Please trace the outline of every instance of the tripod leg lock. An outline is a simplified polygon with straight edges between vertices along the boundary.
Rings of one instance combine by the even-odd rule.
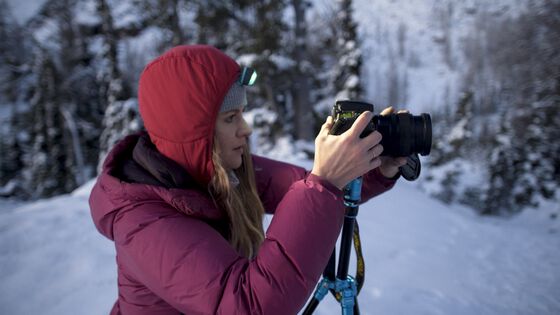
[[[319,283],[316,290],[314,297],[317,301],[321,301],[328,293],[330,289],[334,289],[335,287],[335,283],[325,278],[323,278]]]
[[[341,300],[340,301],[342,308],[343,314],[352,314],[355,302],[357,295],[357,288],[356,283],[353,277],[349,276],[344,280],[336,279],[335,290],[340,293]]]
[[[358,207],[361,196],[362,181],[362,177],[352,180],[344,189],[344,204],[348,207],[352,208],[356,208]]]

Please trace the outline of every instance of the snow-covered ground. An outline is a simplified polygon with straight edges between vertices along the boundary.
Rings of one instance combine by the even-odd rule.
[[[560,219],[549,219],[543,210],[528,210],[520,216],[509,219],[481,218],[462,206],[448,206],[427,197],[412,184],[402,181],[391,191],[361,206],[359,216],[366,267],[366,282],[359,299],[361,314],[468,314],[547,315],[560,314]],[[90,217],[87,200],[93,181],[71,194],[28,204],[0,202],[0,314],[84,314],[108,314],[117,295],[116,272],[113,244],[96,232]],[[339,307],[332,296],[328,296],[320,303],[316,315],[341,314]],[[551,208],[559,205],[549,204],[544,206]]]

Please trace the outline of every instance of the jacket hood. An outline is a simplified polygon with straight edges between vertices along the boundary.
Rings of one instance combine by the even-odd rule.
[[[143,158],[147,160],[160,159],[156,150],[150,150],[143,140],[143,135],[140,133],[128,136],[119,142],[109,153],[103,165],[102,171],[90,195],[89,201],[92,218],[98,230],[109,239],[114,240],[113,229],[113,224],[123,213],[143,204],[150,204],[156,206],[170,208],[170,215],[185,215],[211,221],[221,221],[227,219],[227,214],[217,207],[207,193],[199,189],[197,185],[190,185],[186,182],[193,179],[187,174],[177,174],[177,169],[163,161],[159,165],[167,165],[152,171],[146,170],[143,165],[131,165],[135,155],[139,148],[146,153]],[[131,171],[135,173],[134,168],[142,169],[134,177],[142,182],[131,182],[127,175]],[[178,184],[184,186],[179,188],[169,188]],[[145,162],[154,165],[159,164],[152,162]]]
[[[239,76],[241,68],[235,61],[214,47],[201,45],[192,46],[179,46],[171,49],[147,65],[140,78],[139,89],[139,107],[141,115],[152,142],[162,154],[181,165],[201,187],[206,187],[215,172],[212,160],[212,151],[215,123],[223,100],[229,89]]]

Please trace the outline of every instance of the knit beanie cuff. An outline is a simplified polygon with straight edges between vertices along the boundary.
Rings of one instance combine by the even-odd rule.
[[[228,92],[224,98],[223,102],[220,109],[220,113],[221,113],[236,109],[241,108],[247,105],[246,91],[245,87],[240,85],[236,82],[234,82]]]

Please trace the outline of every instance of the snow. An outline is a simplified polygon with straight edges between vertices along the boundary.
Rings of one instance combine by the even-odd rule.
[[[37,14],[43,5],[47,0],[7,0],[8,4],[13,15],[18,21],[22,25],[26,23],[30,18]]]
[[[77,23],[81,25],[88,25],[92,26],[101,23],[101,19],[97,12],[97,5],[96,1],[92,0],[84,0],[77,3],[77,7],[74,12],[75,12],[75,18]]]
[[[138,6],[136,6],[130,1],[110,1],[109,4],[114,17],[114,28],[124,28],[131,25],[137,25],[141,24],[140,20],[145,13],[140,10]]]
[[[247,66],[251,66],[255,63],[259,56],[256,54],[245,54],[240,56],[235,60],[241,65]]]
[[[560,313],[560,220],[545,216],[546,210],[553,209],[558,216],[559,205],[551,203],[541,205],[547,209],[529,210],[509,220],[476,216],[470,209],[455,205],[448,206],[426,196],[413,183],[399,182],[394,189],[361,206],[358,218],[360,224],[366,268],[366,281],[359,298],[361,314],[530,314],[551,315]],[[19,204],[8,200],[0,202],[0,314],[107,314],[117,296],[115,253],[113,244],[97,232],[90,217],[87,200],[93,180],[71,194],[27,204]],[[315,315],[341,314],[339,304],[328,294],[320,304]],[[350,274],[354,273],[352,261]]]
[[[94,182],[90,182],[75,193],[17,207],[1,203],[0,244],[0,314],[107,314],[111,306],[109,302],[116,293],[116,267],[113,247],[95,229],[88,212],[87,197]]]
[[[462,118],[449,133],[447,141],[451,143],[452,142],[458,140],[464,139],[470,137],[472,133],[469,128],[468,122],[469,124],[469,122],[468,118]]]
[[[288,69],[294,66],[296,62],[292,59],[287,57],[276,54],[271,54],[269,58],[271,62],[272,62],[276,65],[279,70],[283,70]]]
[[[56,39],[57,34],[58,30],[58,26],[55,20],[49,19],[45,19],[47,20],[43,20],[40,28],[35,29],[32,35],[37,42],[41,44],[52,49],[56,50],[60,43]]]

